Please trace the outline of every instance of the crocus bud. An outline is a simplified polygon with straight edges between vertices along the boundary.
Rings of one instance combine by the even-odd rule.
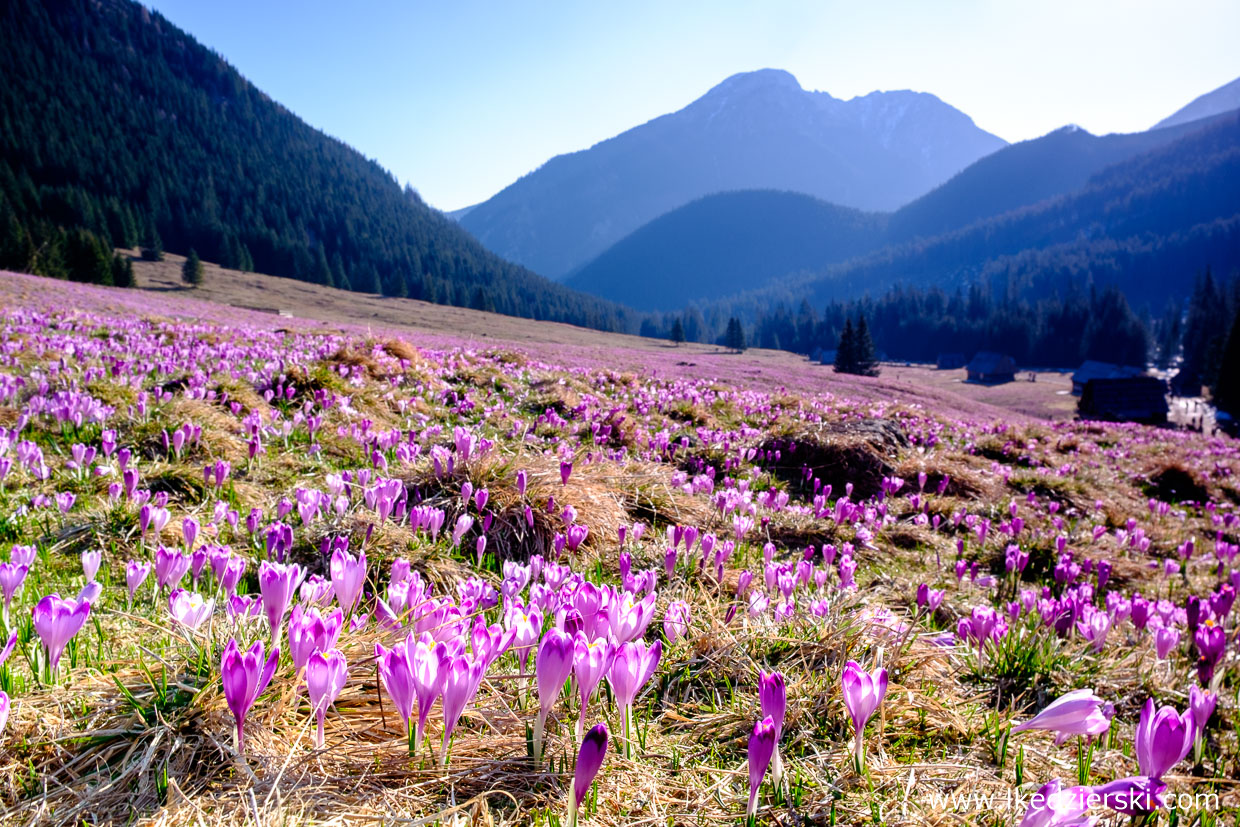
[[[577,759],[569,804],[568,827],[575,827],[577,820],[577,813],[606,757],[608,746],[608,732],[605,724],[600,723],[591,729],[582,740]]]
[[[756,723],[748,742],[748,757],[750,792],[746,816],[751,819],[757,814],[757,795],[769,764],[770,764],[777,740],[775,723],[769,716]]]

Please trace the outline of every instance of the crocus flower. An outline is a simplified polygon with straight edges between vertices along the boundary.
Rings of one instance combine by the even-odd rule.
[[[1089,808],[1089,797],[1093,789],[1088,787],[1074,787],[1063,789],[1060,779],[1054,779],[1043,786],[1031,796],[1026,812],[1018,827],[1089,827],[1094,821],[1085,815]]]
[[[6,692],[0,691],[0,735],[2,735],[8,719],[10,710],[10,700]]]
[[[98,550],[88,550],[81,553],[81,560],[85,582],[89,583],[94,582],[102,561],[102,552]]]
[[[775,742],[772,759],[773,763],[772,770],[774,785],[779,788],[783,770],[779,748],[779,744],[785,719],[787,703],[785,679],[781,672],[766,673],[760,670],[759,681],[759,701],[762,715],[773,721],[775,726]]]
[[[256,641],[248,651],[242,653],[235,639],[230,639],[224,650],[221,662],[221,675],[225,699],[236,720],[236,747],[239,754],[244,754],[244,724],[246,716],[256,700],[268,686],[278,663],[279,647],[273,647],[268,657],[264,660],[264,648],[261,641]]]
[[[757,815],[757,796],[763,779],[774,752],[777,740],[776,725],[770,716],[756,722],[748,742],[748,759],[750,792],[747,809],[747,818],[752,819]]]
[[[3,648],[0,648],[0,665],[1,667],[14,650],[18,639],[18,634],[16,629],[11,635]]]
[[[170,548],[161,546],[156,550],[154,564],[157,584],[158,588],[171,590],[175,589],[189,569],[191,560],[189,556]]]
[[[307,666],[311,655],[328,651],[335,648],[343,623],[344,615],[339,608],[325,615],[314,608],[307,609],[298,603],[292,610],[287,631],[289,646],[289,652],[295,668],[298,673]]]
[[[582,740],[575,768],[572,792],[570,793],[567,823],[568,827],[576,827],[578,811],[606,757],[608,745],[608,732],[605,724],[600,723],[592,728]]]
[[[3,596],[3,611],[5,624],[8,625],[8,615],[12,600],[21,590],[29,570],[29,565],[14,562],[0,563],[0,592]]]
[[[1186,756],[1193,743],[1196,728],[1193,722],[1191,710],[1180,713],[1170,706],[1164,706],[1156,710],[1151,697],[1143,708],[1135,733],[1135,751],[1141,773],[1150,778],[1159,779]]]
[[[871,673],[864,671],[855,661],[849,661],[845,666],[842,677],[842,684],[844,703],[853,724],[855,737],[854,756],[859,772],[864,760],[864,741],[863,737],[865,725],[882,703],[887,687],[888,679],[887,670],[881,667],[877,668]]]
[[[617,648],[611,667],[606,676],[617,702],[621,706],[622,722],[626,754],[631,752],[631,739],[629,735],[629,726],[632,715],[632,703],[654,673],[661,657],[662,645],[658,640],[648,646],[643,640],[626,642]]]
[[[409,748],[411,755],[415,748],[412,729],[410,723],[415,695],[413,675],[408,650],[407,641],[401,641],[394,645],[391,650],[387,650],[380,644],[375,644],[375,654],[380,678],[405,725],[406,734],[409,739]]]
[[[1179,631],[1172,627],[1166,626],[1161,626],[1155,632],[1154,637],[1156,654],[1159,659],[1166,659],[1176,647],[1180,640],[1181,636]]]
[[[560,472],[562,483],[562,485],[566,485],[573,470],[573,461],[561,461],[560,466]]]
[[[56,592],[42,598],[32,610],[32,618],[34,627],[46,649],[50,671],[55,672],[61,657],[70,640],[79,632],[89,615],[91,606],[89,602],[63,599]]]
[[[479,687],[485,671],[485,664],[465,655],[459,655],[446,664],[442,696],[442,710],[444,718],[444,734],[441,755],[441,766],[447,766],[449,744],[453,732],[464,710],[473,699]]]
[[[1097,696],[1089,689],[1081,689],[1068,692],[1048,705],[1032,719],[1013,728],[1012,733],[1033,729],[1055,732],[1055,744],[1061,744],[1072,736],[1095,736],[1106,732],[1109,728],[1114,712],[1114,707]]]
[[[414,694],[418,705],[418,716],[413,736],[412,750],[416,752],[424,735],[425,725],[434,702],[443,693],[448,670],[449,653],[445,647],[435,642],[429,634],[425,634],[415,642],[410,639],[409,658],[409,666],[411,670]]]
[[[325,743],[324,732],[324,721],[327,708],[334,702],[341,692],[347,680],[347,660],[338,649],[333,648],[323,652],[318,650],[309,656],[306,665],[306,681],[308,696],[317,720],[316,741],[316,748],[322,749]]]
[[[338,601],[346,616],[352,613],[360,597],[365,582],[367,562],[364,550],[356,557],[339,548],[331,556],[330,569],[332,587]]]
[[[1198,653],[1197,669],[1200,682],[1204,686],[1208,686],[1212,680],[1217,664],[1221,661],[1226,649],[1226,635],[1221,627],[1211,622],[1203,624],[1196,629],[1194,640]]]
[[[263,608],[268,620],[271,640],[278,641],[284,615],[299,584],[305,573],[303,568],[295,564],[287,564],[265,561],[260,564],[258,573],[259,587],[262,598]]]
[[[539,711],[534,731],[533,744],[535,764],[541,763],[543,734],[547,716],[573,669],[574,651],[573,638],[564,632],[553,628],[545,634],[535,659],[535,670],[539,701]]]
[[[176,589],[169,597],[168,605],[171,616],[179,623],[192,631],[197,629],[211,616],[214,606],[214,600],[204,600],[200,594],[182,589]]]
[[[573,671],[580,701],[580,709],[576,732],[579,739],[583,737],[585,720],[589,699],[611,666],[611,662],[614,657],[615,649],[606,639],[601,638],[591,641],[583,631],[578,631],[574,637],[573,662]]]

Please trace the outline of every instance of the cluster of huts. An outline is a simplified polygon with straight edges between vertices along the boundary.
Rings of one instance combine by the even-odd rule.
[[[1078,411],[1083,418],[1114,421],[1132,421],[1153,424],[1165,424],[1168,416],[1167,387],[1165,380],[1146,374],[1145,369],[1090,360],[1084,362],[1072,375],[1072,394],[1079,396]],[[1011,356],[995,352],[979,352],[968,362],[961,353],[941,353],[936,363],[939,370],[966,368],[968,382],[991,385],[1015,381],[1018,367]]]

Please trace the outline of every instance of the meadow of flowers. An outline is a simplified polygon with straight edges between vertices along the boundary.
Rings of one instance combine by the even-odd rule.
[[[328,328],[185,301],[0,274],[0,824],[986,824],[1031,827],[1117,823],[1232,824],[1240,811],[1236,591],[1240,586],[1240,448],[1237,441],[1133,426],[967,419],[916,405],[609,368],[609,353],[567,365],[530,351],[419,339],[415,334]]]

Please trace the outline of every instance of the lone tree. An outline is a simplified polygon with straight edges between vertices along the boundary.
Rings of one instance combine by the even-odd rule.
[[[674,320],[670,333],[670,339],[678,346],[685,342],[685,334],[684,327],[679,317]]]
[[[195,287],[200,285],[203,280],[203,266],[195,250],[191,248],[183,265],[182,272],[183,281],[190,285]]]
[[[728,322],[725,337],[725,346],[738,353],[743,352],[747,346],[744,331],[740,321],[735,317],[731,317]]]
[[[855,328],[851,319],[847,318],[838,342],[834,368],[834,372],[856,375],[877,376],[879,372],[874,346],[864,316],[859,316]]]

